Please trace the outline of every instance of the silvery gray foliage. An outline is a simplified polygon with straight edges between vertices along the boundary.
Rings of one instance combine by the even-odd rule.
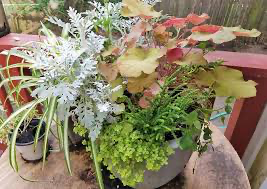
[[[121,32],[121,34],[125,34],[126,32],[130,30],[131,26],[136,22],[136,19],[126,19],[121,16],[120,12],[122,7],[122,3],[110,3],[112,2],[107,3],[104,7],[100,2],[92,1],[94,2],[90,2],[90,3],[94,8],[91,10],[86,11],[86,15],[96,22],[100,21],[104,21],[108,19],[112,20],[112,22],[111,23],[113,28]]]
[[[32,92],[32,96],[40,98],[48,98],[52,96],[58,97],[58,117],[62,120],[67,109],[71,107],[70,113],[77,118],[80,123],[90,130],[90,136],[92,140],[96,139],[101,129],[104,122],[111,119],[115,104],[110,99],[112,91],[110,86],[100,75],[97,68],[97,59],[98,55],[104,47],[105,38],[97,34],[92,31],[93,25],[93,21],[87,17],[71,8],[68,12],[70,17],[70,23],[65,23],[57,18],[50,18],[50,21],[57,24],[67,30],[72,36],[67,38],[56,37],[52,35],[48,37],[46,41],[42,43],[36,43],[33,49],[32,57],[35,59],[34,68],[42,71],[42,76],[39,80],[39,86]]]
[[[88,2],[94,7],[90,10],[84,11],[86,12],[79,13],[71,7],[69,8],[68,13],[69,18],[70,16],[71,28],[70,33],[75,35],[78,29],[79,30],[88,29],[88,28],[92,29],[96,23],[104,22],[108,19],[112,20],[111,25],[112,28],[118,30],[122,35],[126,33],[136,21],[136,19],[125,19],[121,16],[120,11],[121,11],[122,3],[108,3],[104,6],[99,2],[94,1],[92,2]],[[61,20],[56,17],[49,17],[48,20],[52,23],[57,25],[63,28],[66,24]],[[98,27],[100,27],[104,30],[103,24],[98,24]]]
[[[126,19],[121,16],[120,12],[122,7],[122,3],[108,3],[104,6],[100,2],[90,2],[94,9],[81,13],[70,7],[68,11],[69,19],[69,24],[55,17],[50,17],[49,21],[63,28],[63,32],[71,34],[70,37],[57,37],[48,30],[49,37],[42,43],[36,43],[32,51],[31,55],[34,59],[34,67],[42,72],[42,76],[39,80],[39,86],[32,92],[32,96],[40,98],[58,97],[58,105],[57,110],[59,119],[63,120],[65,116],[70,114],[89,130],[90,139],[95,140],[99,134],[103,124],[105,121],[110,122],[116,121],[116,118],[112,116],[112,113],[120,112],[120,106],[112,102],[110,98],[112,93],[110,85],[104,80],[102,80],[97,68],[97,58],[99,54],[104,48],[104,43],[106,38],[95,33],[93,29],[97,23],[101,23],[108,19],[112,20],[110,23],[112,28],[121,32],[122,36],[129,32],[131,28],[139,19]],[[159,0],[145,0],[146,3],[153,4]],[[103,23],[97,26],[105,29]],[[48,31],[45,27],[43,31]],[[70,113],[66,111],[70,108]]]

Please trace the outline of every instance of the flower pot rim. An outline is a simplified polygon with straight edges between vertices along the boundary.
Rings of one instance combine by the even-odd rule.
[[[16,142],[16,146],[28,146],[34,144],[34,139],[33,141],[25,143],[22,143]],[[40,137],[39,135],[38,142],[44,138],[45,135],[45,131]],[[45,123],[44,120],[41,127],[45,127]],[[33,119],[34,120],[36,120],[40,121],[40,119],[35,119],[37,118]],[[11,137],[11,135],[9,135],[9,140]]]
[[[16,141],[16,146],[26,146],[34,144],[34,141],[26,143],[17,143]],[[45,132],[43,135],[39,136],[38,141],[42,140],[44,138]]]

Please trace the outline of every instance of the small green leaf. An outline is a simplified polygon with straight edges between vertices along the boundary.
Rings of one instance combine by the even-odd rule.
[[[185,124],[191,126],[195,125],[196,123],[196,125],[201,124],[196,122],[199,122],[198,117],[198,113],[195,111],[194,111],[192,112],[185,117],[184,125]]]
[[[201,42],[196,46],[199,48],[203,50],[205,50],[207,48],[208,42]]]
[[[194,148],[193,147],[194,142],[191,135],[185,135],[179,139],[179,146],[182,150],[186,150]]]
[[[113,102],[114,101],[115,102],[118,98],[123,96],[124,91],[126,87],[124,83],[123,85],[123,81],[121,77],[118,78],[110,82],[111,88],[114,89],[115,89],[115,88],[120,86],[121,87],[117,90],[112,92],[111,98]]]
[[[204,134],[203,135],[203,139],[206,140],[210,140],[211,138],[212,131],[211,131],[209,127],[207,127],[203,129]]]
[[[228,104],[230,104],[234,102],[235,98],[236,97],[231,96],[230,97],[226,97],[228,98],[224,101]]]
[[[199,120],[195,121],[194,120],[194,125],[197,129],[201,129],[201,124]]]
[[[222,116],[221,119],[221,121],[224,125],[225,121],[225,116]]]
[[[230,105],[226,105],[225,108],[226,113],[230,114],[232,111],[232,107]]]

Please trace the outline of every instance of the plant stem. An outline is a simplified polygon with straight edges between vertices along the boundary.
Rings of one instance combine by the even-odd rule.
[[[95,142],[96,141],[91,140],[92,153],[93,157],[94,164],[95,166],[96,174],[99,186],[100,189],[104,189],[104,185],[102,175],[101,169],[98,161],[97,160],[97,150],[98,152],[97,146]]]

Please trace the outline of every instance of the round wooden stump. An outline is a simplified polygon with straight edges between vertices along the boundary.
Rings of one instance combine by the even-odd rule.
[[[53,152],[48,156],[46,164],[42,172],[42,163],[27,163],[21,159],[20,155],[17,156],[20,171],[18,172],[23,178],[39,181],[37,182],[29,182],[24,180],[16,173],[12,169],[9,164],[8,157],[8,150],[6,150],[0,159],[0,188],[7,189],[96,189],[98,188],[93,169],[92,161],[90,161],[88,153],[83,150],[70,152],[73,174],[73,176],[69,176],[65,166],[64,155],[62,152],[57,153]],[[251,189],[249,183],[247,176],[241,161],[237,154],[229,142],[217,128],[211,126],[213,133],[213,145],[209,147],[208,151],[199,158],[197,153],[193,153],[183,173],[166,185],[159,189]],[[107,186],[106,189],[110,189]]]

